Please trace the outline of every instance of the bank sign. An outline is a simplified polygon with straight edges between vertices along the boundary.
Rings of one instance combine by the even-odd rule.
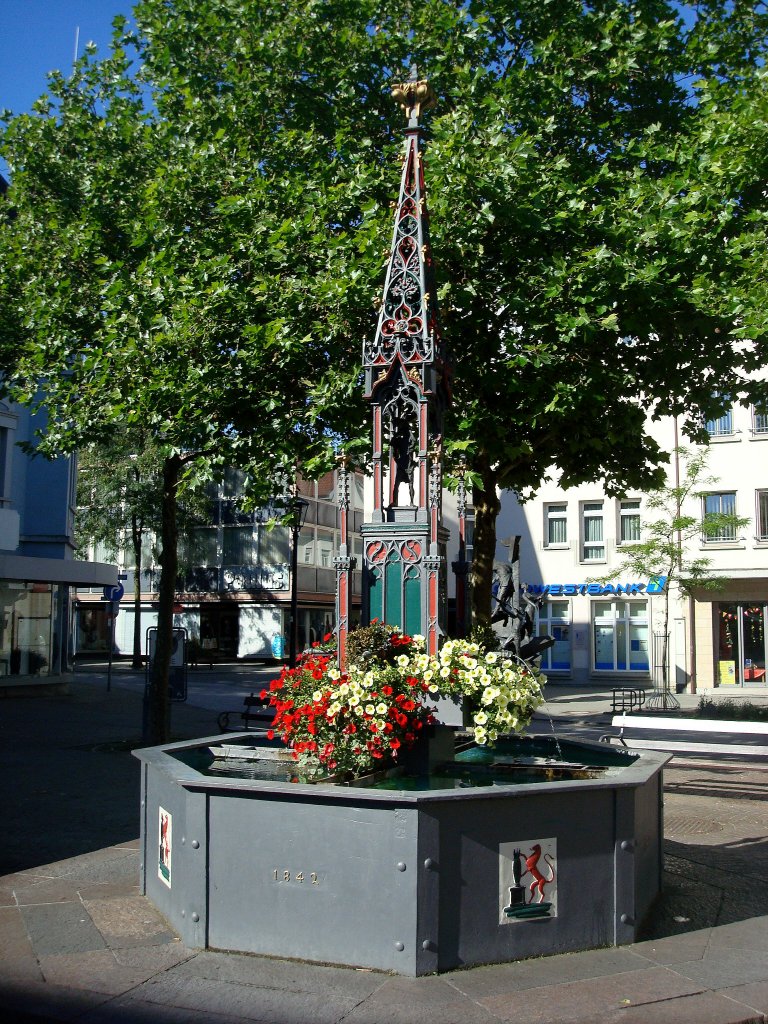
[[[566,596],[631,596],[660,594],[664,592],[668,576],[652,576],[647,583],[606,584],[596,583],[535,584],[529,584],[527,590],[531,595]]]

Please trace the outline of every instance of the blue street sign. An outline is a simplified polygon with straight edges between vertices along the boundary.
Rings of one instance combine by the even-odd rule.
[[[104,586],[103,591],[103,600],[110,601],[120,601],[125,592],[122,582],[117,584]]]

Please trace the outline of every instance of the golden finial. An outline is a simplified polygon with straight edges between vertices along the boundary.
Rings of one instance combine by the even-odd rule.
[[[436,102],[436,96],[428,80],[424,79],[419,79],[416,64],[411,67],[411,78],[405,82],[393,84],[391,92],[393,97],[405,112],[411,126],[417,126],[421,112],[434,106]]]

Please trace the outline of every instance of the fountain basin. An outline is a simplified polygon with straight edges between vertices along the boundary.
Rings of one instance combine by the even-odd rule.
[[[142,766],[142,889],[189,947],[227,950],[373,968],[416,976],[460,967],[631,942],[662,886],[662,768],[670,757],[650,750],[621,752],[598,743],[560,741],[563,757],[575,771],[567,778],[554,763],[558,752],[552,739],[522,737],[489,751],[474,747],[432,774],[429,780],[378,777],[368,787],[301,783],[292,764],[251,753],[241,760],[257,762],[233,775],[215,766],[224,745],[254,747],[252,731],[135,751]],[[275,748],[264,736],[255,747]]]

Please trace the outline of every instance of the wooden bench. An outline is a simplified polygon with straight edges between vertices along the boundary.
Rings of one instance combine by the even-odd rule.
[[[650,748],[682,755],[729,756],[735,758],[768,758],[768,722],[754,722],[708,719],[698,719],[629,715],[624,714],[613,717],[611,726],[620,730],[618,734],[606,734],[600,737],[601,741],[633,748]]]
[[[616,687],[612,689],[612,709],[615,715],[619,712],[631,712],[639,709],[645,704],[646,698],[645,690],[639,687],[623,687]]]
[[[263,699],[253,693],[244,698],[242,711],[223,712],[219,715],[217,720],[219,728],[223,732],[230,731],[230,716],[238,716],[243,724],[238,727],[249,731],[252,721],[257,728],[269,728],[274,718],[275,710],[269,706],[268,699]]]

